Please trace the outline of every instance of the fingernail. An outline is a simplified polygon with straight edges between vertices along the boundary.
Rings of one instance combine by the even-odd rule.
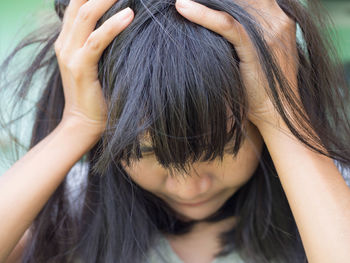
[[[176,1],[177,7],[182,8],[186,8],[190,7],[191,3],[191,1],[189,0],[178,0]]]
[[[119,12],[119,15],[121,19],[125,19],[130,17],[132,13],[132,11],[130,7],[128,7]]]

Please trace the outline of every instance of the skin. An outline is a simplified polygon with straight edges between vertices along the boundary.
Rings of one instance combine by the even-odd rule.
[[[55,44],[55,50],[61,73],[66,101],[63,118],[57,128],[10,168],[0,179],[0,219],[0,262],[16,262],[26,241],[25,232],[53,193],[65,177],[70,168],[96,143],[104,131],[106,123],[106,106],[97,76],[97,64],[103,51],[110,43],[133,19],[133,12],[129,9],[120,12],[106,21],[102,26],[94,30],[97,21],[115,2],[115,0],[71,0],[64,18],[62,30]],[[294,137],[275,109],[265,90],[266,84],[257,61],[256,53],[242,26],[227,14],[213,10],[188,0],[178,0],[175,5],[179,13],[188,19],[220,34],[234,45],[240,59],[240,69],[249,97],[249,120],[256,126],[270,153],[296,221],[309,262],[316,263],[345,263],[350,257],[350,190],[331,159],[316,153],[307,148]],[[251,4],[258,12],[248,9],[256,17],[264,29],[266,41],[275,54],[285,76],[295,90],[297,98],[296,80],[297,62],[295,58],[295,24],[279,7],[275,0],[248,1],[244,2]],[[246,172],[238,181],[225,184],[219,181],[226,172],[218,173],[214,176],[210,176],[205,172],[199,177],[187,177],[188,185],[181,182],[167,181],[166,171],[159,171],[162,180],[155,192],[178,201],[198,201],[221,190],[226,194],[249,178],[250,172]],[[210,240],[201,248],[209,248],[206,254],[198,261],[188,251],[195,242],[187,243],[185,247],[174,246],[176,252],[180,252],[185,262],[209,262],[216,247],[214,236],[222,225],[204,226],[199,224],[195,233],[186,240]],[[179,208],[185,216],[201,218],[212,212],[214,208],[207,203],[205,212]],[[180,187],[185,190],[179,196],[173,189]],[[210,170],[209,166],[203,164],[197,170]],[[223,202],[223,196],[214,201]],[[232,225],[232,220],[222,224]]]
[[[212,162],[198,163],[193,164],[188,174],[175,173],[175,176],[170,176],[169,171],[163,168],[157,161],[153,153],[144,153],[143,158],[139,161],[135,162],[130,166],[124,166],[124,168],[131,177],[133,181],[146,190],[156,195],[165,201],[176,211],[185,218],[195,220],[202,220],[216,212],[236,191],[250,179],[257,167],[261,153],[263,142],[260,134],[254,125],[249,122],[246,129],[246,137],[242,146],[236,158],[229,154],[225,154],[223,161],[217,160]],[[231,144],[228,144],[226,150],[229,150]]]
[[[275,109],[265,90],[266,85],[261,75],[261,68],[256,63],[257,59],[252,45],[243,28],[235,19],[224,13],[213,10],[189,0],[179,0],[176,4],[178,11],[189,20],[208,28],[227,38],[235,47],[241,60],[240,69],[249,94],[250,119],[256,126],[261,134],[270,154],[289,203],[298,228],[307,257],[308,262],[317,263],[335,262],[339,263],[348,262],[350,255],[350,190],[332,160],[311,150],[301,143],[291,132],[281,117]],[[264,29],[266,41],[277,57],[277,61],[290,85],[298,98],[296,75],[297,71],[295,35],[295,23],[285,15],[274,0],[262,0],[260,1],[247,1],[257,10],[261,10],[257,17]],[[258,13],[249,10],[253,15]]]
[[[171,235],[166,236],[173,250],[183,262],[213,262],[215,254],[219,252],[221,248],[218,236],[221,233],[231,228],[236,222],[236,218],[231,217],[221,221],[213,223],[208,223],[203,220],[213,214],[243,185],[251,178],[258,165],[263,143],[262,138],[258,130],[251,122],[247,121],[245,139],[236,157],[234,157],[230,154],[225,154],[222,161],[217,159],[212,162],[202,162],[194,163],[191,167],[188,174],[176,173],[171,176],[168,170],[164,169],[158,162],[152,152],[144,153],[142,159],[127,166],[123,163],[124,168],[135,183],[162,199],[175,211],[182,220],[196,220],[197,222],[191,232],[181,236]],[[224,150],[229,150],[232,145],[228,144]],[[150,145],[145,142],[141,147]]]

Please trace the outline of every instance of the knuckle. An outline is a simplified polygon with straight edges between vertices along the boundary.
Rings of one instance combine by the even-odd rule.
[[[231,31],[235,25],[234,19],[228,14],[227,13],[223,13],[220,20],[220,30],[224,32],[227,31]]]
[[[91,9],[90,9],[88,5],[87,6],[86,4],[81,7],[80,8],[77,15],[78,18],[83,21],[91,20],[93,17],[93,13]]]
[[[284,13],[280,15],[279,20],[279,27],[282,32],[287,29],[289,29],[293,28],[295,23],[289,16]]]
[[[202,21],[208,20],[207,19],[207,12],[202,8],[197,11],[198,15],[197,15],[199,20]]]
[[[62,47],[62,46],[61,42],[57,40],[54,44],[54,50],[56,54],[57,57],[60,56],[61,51]]]
[[[61,48],[59,52],[59,56],[58,54],[59,59],[63,65],[65,65],[69,64],[70,59],[71,57],[69,53],[65,48]]]
[[[120,26],[119,25],[115,26],[117,25],[107,24],[106,24],[103,29],[104,35],[115,35],[116,28]]]
[[[83,71],[81,63],[76,62],[78,61],[73,60],[68,63],[67,67],[72,77],[78,82],[82,79],[83,75]]]
[[[91,34],[87,40],[85,44],[85,45],[89,50],[96,51],[100,50],[101,46],[101,41],[97,38],[95,33],[91,33]]]

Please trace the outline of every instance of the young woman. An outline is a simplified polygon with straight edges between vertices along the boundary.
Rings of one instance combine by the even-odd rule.
[[[283,262],[344,263],[350,260],[350,191],[338,169],[350,165],[350,133],[349,114],[346,109],[349,93],[331,47],[321,35],[323,21],[312,0],[307,6],[295,0],[197,0],[158,1],[154,0],[79,0],[63,1],[55,0],[55,6],[62,23],[48,29],[46,36],[42,33],[21,43],[3,64],[2,74],[19,51],[30,45],[41,45],[20,81],[13,98],[25,100],[37,75],[43,88],[37,103],[30,150],[0,178],[0,262],[217,262]]]

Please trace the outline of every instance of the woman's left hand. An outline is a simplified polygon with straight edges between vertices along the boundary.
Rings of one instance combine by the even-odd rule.
[[[244,84],[247,90],[249,108],[248,115],[249,120],[257,127],[267,121],[270,123],[280,117],[266,92],[267,83],[255,49],[247,33],[242,25],[230,15],[225,12],[214,10],[190,0],[177,0],[176,7],[179,13],[187,19],[219,34],[233,44],[240,59],[240,70]],[[274,54],[281,69],[284,75],[292,87],[297,87],[297,67],[296,28],[295,22],[287,16],[279,6],[275,0],[246,0],[244,5],[250,7],[245,10],[256,19],[263,29],[265,40]]]

